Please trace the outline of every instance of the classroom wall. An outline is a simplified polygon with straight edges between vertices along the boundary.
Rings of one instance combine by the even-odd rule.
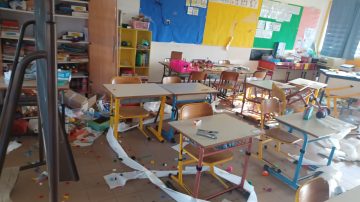
[[[251,49],[247,48],[235,48],[231,47],[227,52],[223,47],[207,46],[190,44],[168,43],[152,42],[152,49],[150,57],[150,74],[149,81],[160,81],[162,76],[163,68],[158,62],[166,58],[170,57],[170,52],[174,50],[183,52],[183,57],[188,60],[195,59],[204,59],[208,58],[213,61],[227,59],[234,63],[246,65],[251,68],[256,68],[258,63],[255,61],[249,61]],[[321,13],[318,28],[317,36],[317,40],[319,40],[321,35],[320,34],[322,26],[330,0],[279,0],[279,1],[303,6],[314,7],[320,9]],[[118,4],[119,8],[123,13],[123,22],[129,19],[129,15],[134,14],[138,12],[140,4],[140,0],[118,0]]]

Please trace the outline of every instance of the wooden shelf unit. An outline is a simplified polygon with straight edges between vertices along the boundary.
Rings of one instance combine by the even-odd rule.
[[[145,30],[130,29],[124,28],[119,27],[118,34],[119,32],[119,45],[120,45],[118,54],[119,54],[118,60],[119,74],[120,75],[132,73],[133,75],[142,77],[143,78],[147,78],[149,75],[149,68],[151,45],[152,35],[151,31]],[[149,44],[149,48],[139,47],[143,40],[147,40]],[[140,58],[139,54],[145,54],[145,61],[139,62]],[[130,46],[122,46],[122,42],[127,42]]]
[[[83,31],[82,27],[86,27],[88,17],[80,17],[67,15],[55,14],[57,27],[57,37],[65,31],[79,31]],[[0,7],[0,20],[4,19],[13,20],[17,20],[20,26],[26,21],[34,18],[34,11],[20,10],[8,8],[4,8]],[[77,61],[57,61],[58,68],[61,66],[68,66],[70,67],[75,65],[80,67],[79,72],[73,74],[72,79],[87,79],[90,71],[88,67],[89,59],[89,55],[87,60]],[[3,48],[2,46],[4,42],[17,42],[19,37],[13,36],[0,36],[0,74],[4,73],[3,72],[3,63],[9,63],[13,61],[13,56],[12,58],[8,57],[11,55],[4,55]],[[88,46],[90,42],[86,41],[72,42],[67,40],[57,39],[56,42],[58,45],[63,44],[75,44],[84,46]],[[76,5],[82,5],[86,6],[90,3],[88,1],[70,0],[55,0],[57,1],[54,3],[65,2]],[[35,40],[32,35],[31,26],[30,30],[25,34],[24,41],[28,42],[34,42]],[[77,86],[76,89],[84,89],[83,86]],[[89,88],[86,92],[81,92],[86,94],[89,92]],[[83,85],[83,82],[75,82],[78,83]],[[20,60],[24,57],[21,55]]]

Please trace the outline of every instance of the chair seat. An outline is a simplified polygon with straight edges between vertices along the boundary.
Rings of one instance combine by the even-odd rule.
[[[247,98],[248,101],[256,103],[261,104],[262,101],[266,99],[259,97],[255,97],[253,98]]]
[[[213,87],[217,88],[215,89],[220,89],[229,90],[233,89],[236,87],[232,84],[227,84],[213,83]]]
[[[294,135],[290,133],[284,131],[279,128],[274,128],[266,131],[265,135],[271,138],[284,143],[289,144],[293,144],[301,140],[301,139]]]
[[[233,157],[233,153],[230,151],[223,151],[225,152],[218,153],[204,158],[203,161],[208,164],[213,164],[218,162],[231,160]],[[199,155],[199,148],[191,144],[189,144],[184,147],[184,150],[197,158]],[[205,150],[205,154],[208,153],[216,151],[216,149],[212,148],[210,148]]]
[[[120,113],[119,113],[121,118],[134,118],[145,117],[149,116],[149,112],[143,108],[139,106],[127,106],[125,107],[120,107]]]

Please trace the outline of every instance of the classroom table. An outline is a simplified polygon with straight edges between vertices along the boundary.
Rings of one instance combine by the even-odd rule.
[[[354,202],[360,200],[360,186],[358,186],[341,194],[331,198],[325,202]]]
[[[352,95],[352,94],[356,95],[353,97],[360,97],[358,93],[358,89],[360,86],[360,73],[358,72],[350,72],[338,71],[326,69],[320,69],[320,73],[319,80],[323,81],[326,84],[328,84],[328,88],[336,88],[348,86],[349,88],[345,89],[345,88],[341,91],[336,92],[337,96]],[[323,91],[320,98],[320,102],[322,101],[325,94],[325,92]]]
[[[219,75],[224,71],[234,71],[239,73],[240,74],[250,75],[254,73],[255,71],[249,69],[251,68],[249,68],[239,64],[214,64],[213,67],[209,68],[204,68],[200,70],[203,71],[207,73],[210,80],[210,75]],[[172,71],[173,71],[170,67],[170,63],[168,62],[162,61],[158,62],[164,67],[163,73],[163,77],[168,76],[170,76]],[[176,72],[178,76],[184,78],[189,76],[189,73],[182,73]],[[167,71],[169,72],[167,76],[166,74],[166,70]]]
[[[259,104],[261,104],[261,99],[258,99],[256,91],[257,88],[269,92],[269,96],[271,95],[272,87],[273,83],[277,85],[279,87],[285,90],[291,89],[295,88],[295,86],[284,83],[279,82],[271,80],[249,80],[251,81],[246,81],[244,87],[244,96],[241,110],[241,114],[244,115],[243,113],[243,109],[246,102],[247,101]],[[248,90],[246,89],[253,87],[255,88],[255,98],[252,98],[248,97]]]
[[[175,121],[176,119],[177,109],[177,105],[180,104],[200,102],[203,102],[207,100],[211,101],[211,95],[216,93],[217,95],[218,91],[203,84],[199,83],[177,83],[175,84],[161,84],[160,86],[171,93],[172,97],[172,108],[171,121]],[[174,131],[171,127],[168,131],[163,131],[163,136],[168,140],[174,142]],[[210,95],[210,99],[206,99],[206,95]]]
[[[258,135],[256,128],[243,121],[226,114],[219,114],[211,116],[203,117],[185,120],[175,121],[169,123],[171,126],[180,132],[180,143],[179,145],[180,149],[178,165],[179,172],[177,176],[172,176],[173,181],[174,180],[195,197],[198,198],[199,194],[200,181],[204,157],[231,150],[236,151],[235,149],[239,147],[247,146],[246,153],[244,159],[241,183],[220,192],[208,196],[204,199],[208,200],[217,196],[235,189],[239,189],[244,192],[244,183],[246,179],[248,164],[252,143],[252,138]],[[197,167],[198,168],[196,175],[193,193],[183,182],[182,174],[183,136],[189,138],[191,143],[199,146],[199,155]],[[205,137],[196,135],[198,129],[202,129],[207,130],[218,131],[217,139],[212,139]],[[204,152],[206,148],[212,148],[227,144],[229,143],[235,146],[231,147],[227,147],[227,149],[219,150],[209,153]],[[193,125],[194,120],[201,120],[201,124],[198,126]]]
[[[311,94],[313,95],[315,99],[317,99],[320,91],[321,90],[327,86],[327,84],[319,82],[309,80],[301,78],[299,78],[289,81],[289,85],[290,84],[297,86],[301,88],[298,92],[296,92],[297,95],[301,95],[303,92],[308,90],[309,89],[311,90]],[[305,101],[307,105],[309,103],[310,95],[308,95]],[[315,101],[313,101],[313,104],[315,104]]]
[[[269,173],[282,181],[294,189],[297,189],[299,186],[298,182],[311,176],[315,174],[315,173],[306,176],[300,177],[300,173],[304,157],[308,144],[316,142],[320,140],[326,139],[340,132],[340,131],[326,125],[324,122],[333,123],[333,125],[339,125],[343,126],[342,129],[347,129],[349,128],[354,129],[357,127],[353,125],[332,117],[331,116],[327,116],[323,119],[316,118],[315,111],[312,116],[309,120],[303,120],[303,112],[293,114],[275,117],[275,118],[279,123],[284,125],[290,129],[287,131],[291,133],[295,130],[302,134],[301,138],[303,141],[300,151],[299,158],[298,158],[293,178],[290,178],[281,173],[281,169],[275,167],[263,166]],[[327,166],[331,164],[336,147],[332,147],[331,151],[328,157]],[[308,165],[309,169],[314,170],[318,167],[313,165]]]
[[[151,127],[147,127],[161,143],[165,141],[161,135],[163,119],[164,115],[164,110],[166,97],[172,94],[157,84],[151,83],[145,83],[143,84],[105,84],[103,85],[106,89],[112,95],[115,100],[115,109],[113,123],[114,136],[117,138],[118,136],[118,126],[120,118],[120,113],[119,115],[121,109],[120,105],[122,100],[131,102],[132,98],[135,102],[139,102],[142,99],[147,99],[156,98],[160,97],[161,102],[160,107],[160,112],[159,116],[160,116],[159,124],[157,130]]]

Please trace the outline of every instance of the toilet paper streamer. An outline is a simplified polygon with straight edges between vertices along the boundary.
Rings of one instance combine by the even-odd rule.
[[[131,172],[121,173],[112,173],[103,177],[111,189],[121,186],[124,186],[128,180],[137,179],[141,179],[148,178],[150,182],[157,186],[166,193],[172,198],[177,201],[186,202],[206,202],[206,200],[198,199],[193,197],[173,190],[167,187],[158,177],[165,177],[171,174],[176,174],[178,170],[172,171],[150,171],[140,164],[134,160],[129,157],[113,135],[113,130],[111,127],[108,131],[106,138],[108,142],[111,147],[122,160],[122,164],[123,163],[136,171]],[[235,184],[240,184],[242,177],[234,175],[216,167],[215,166],[214,172],[220,177],[226,180]],[[257,202],[257,197],[253,186],[246,181],[245,180],[244,189],[250,193],[248,200],[248,202]],[[196,167],[186,167],[183,174],[196,174]],[[204,167],[204,171],[209,170],[209,167]]]

